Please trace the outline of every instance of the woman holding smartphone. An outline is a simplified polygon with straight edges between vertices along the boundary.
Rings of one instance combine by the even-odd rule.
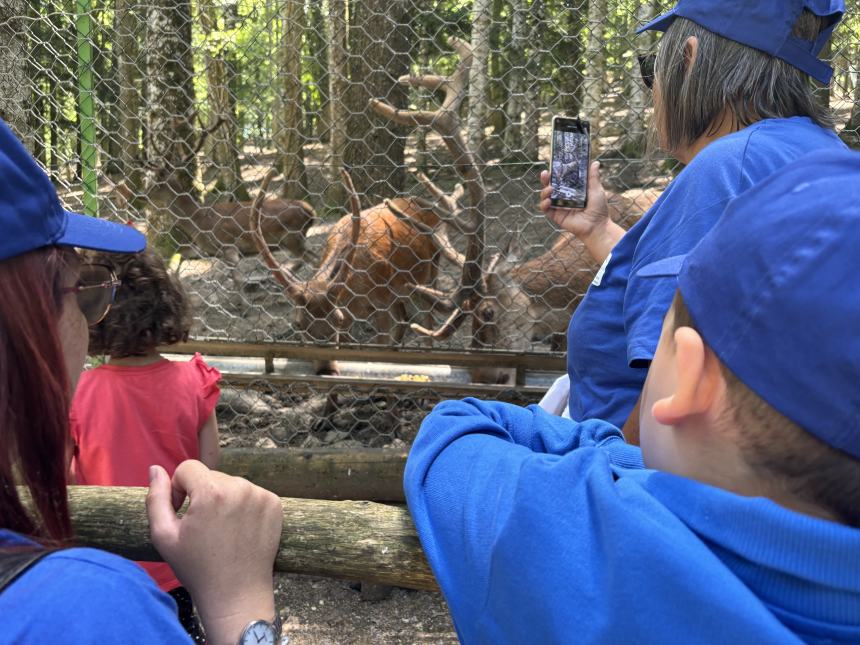
[[[640,57],[644,82],[653,90],[655,135],[660,147],[686,166],[641,220],[626,232],[610,218],[596,162],[589,169],[587,204],[581,210],[553,207],[549,172],[542,172],[541,209],[561,228],[578,236],[601,267],[585,297],[574,313],[568,331],[569,400],[565,412],[574,420],[601,418],[625,429],[628,440],[638,441],[635,409],[675,288],[674,280],[642,280],[635,275],[642,265],[689,252],[712,227],[730,200],[797,158],[818,149],[845,147],[835,134],[832,113],[814,99],[811,77],[827,85],[833,69],[817,58],[845,10],[843,0],[749,0],[730,10],[719,0],[681,0],[675,8],[639,30],[665,31],[656,58]],[[729,249],[726,270],[731,270]]]

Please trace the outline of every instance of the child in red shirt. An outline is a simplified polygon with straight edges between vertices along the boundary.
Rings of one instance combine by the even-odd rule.
[[[135,255],[94,254],[91,262],[111,266],[121,281],[114,304],[104,319],[90,330],[90,355],[109,355],[109,362],[82,374],[71,409],[71,429],[75,446],[72,466],[74,482],[84,485],[148,486],[148,466],[159,464],[171,475],[183,460],[198,459],[212,469],[217,467],[219,455],[218,426],[214,410],[220,394],[218,370],[206,365],[198,353],[189,362],[173,362],[159,355],[156,347],[186,341],[191,323],[191,314],[187,296],[178,280],[168,272],[161,258],[151,252],[145,251]],[[203,642],[190,597],[166,563],[140,562],[163,590],[171,594],[177,602],[182,623],[197,642]]]

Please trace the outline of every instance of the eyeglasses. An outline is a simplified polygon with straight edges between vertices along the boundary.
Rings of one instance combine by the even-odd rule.
[[[640,69],[641,76],[644,83],[649,90],[653,89],[655,77],[655,71],[657,55],[655,54],[638,54],[637,57]]]
[[[110,266],[97,264],[84,264],[80,266],[78,283],[74,286],[61,289],[62,294],[74,293],[76,297],[79,308],[86,318],[88,325],[93,326],[102,321],[107,314],[114,301],[116,290],[121,284]]]

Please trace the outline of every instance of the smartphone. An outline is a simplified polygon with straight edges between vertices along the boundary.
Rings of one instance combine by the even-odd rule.
[[[551,196],[551,206],[565,208],[584,208],[587,201],[587,191],[590,150],[590,129],[588,121],[577,118],[554,116],[552,120],[551,171],[550,183],[553,189]]]

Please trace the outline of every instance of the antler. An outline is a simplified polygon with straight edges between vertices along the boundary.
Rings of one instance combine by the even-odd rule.
[[[270,182],[278,174],[278,170],[273,167],[268,172],[263,180],[258,194],[252,204],[250,219],[250,232],[256,246],[264,261],[271,271],[274,277],[285,289],[288,295],[295,301],[298,295],[303,291],[303,287],[297,278],[292,272],[277,261],[267,244],[261,230],[261,209],[267,193]]]
[[[223,125],[225,120],[223,117],[219,117],[214,124],[206,128],[202,129],[195,142],[192,151],[175,164],[167,157],[168,150],[172,147],[175,151],[175,143],[170,146],[166,149],[158,146],[154,139],[150,144],[160,162],[156,163],[151,160],[147,160],[147,166],[153,170],[159,170],[168,166],[176,168],[181,168],[187,166],[196,156],[202,148],[209,135]],[[196,108],[187,121],[200,120]],[[172,119],[175,128],[181,118],[177,116]]]
[[[459,201],[464,195],[465,189],[462,183],[457,184],[450,196],[441,189],[428,177],[423,172],[417,171],[412,171],[418,181],[424,185],[428,192],[436,198],[435,204],[445,210],[448,219],[457,219],[462,210],[459,205]]]
[[[329,254],[316,272],[316,276],[328,276],[327,280],[330,288],[339,289],[345,288],[345,273],[354,265],[354,258],[359,246],[359,241],[361,230],[361,209],[360,200],[356,192],[350,175],[347,170],[341,169],[341,179],[349,198],[351,214],[351,223],[350,238],[343,250]]]
[[[351,234],[349,251],[346,255],[346,262],[342,271],[352,267],[354,258],[357,251],[361,229],[361,204],[350,175],[347,170],[342,168],[341,173],[342,180],[348,194],[351,208]]]
[[[219,116],[216,120],[214,124],[202,130],[191,152],[183,158],[180,163],[180,167],[186,166],[199,152],[202,148],[210,134],[222,126],[224,122],[224,117]]]
[[[485,189],[473,157],[462,135],[459,108],[465,95],[472,58],[471,44],[452,37],[449,42],[460,58],[460,63],[452,76],[444,77],[436,75],[402,76],[397,81],[402,84],[425,88],[434,92],[443,90],[445,97],[439,109],[434,111],[422,110],[400,110],[381,100],[372,99],[369,104],[381,116],[402,125],[419,126],[428,126],[439,133],[452,156],[455,167],[464,180],[464,191],[470,196],[467,211],[472,227],[467,233],[466,253],[463,259],[460,283],[451,298],[458,308],[438,330],[432,331],[414,324],[412,328],[419,333],[442,339],[450,337],[467,317],[471,315],[482,298],[483,285],[482,272],[484,256],[484,215]],[[419,180],[453,213],[457,213],[457,205],[427,178],[419,176]],[[442,249],[451,247],[441,244]]]

